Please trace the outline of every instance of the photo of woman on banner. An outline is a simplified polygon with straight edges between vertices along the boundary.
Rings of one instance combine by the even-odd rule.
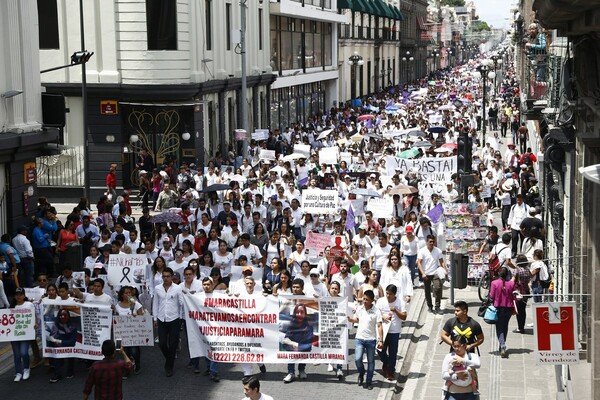
[[[78,341],[81,342],[81,321],[79,316],[72,316],[70,311],[64,308],[60,308],[56,316],[54,322],[46,322],[47,338],[47,345],[50,347],[74,347]]]
[[[318,336],[315,336],[314,331],[318,332],[318,313],[308,313],[309,308],[306,303],[309,302],[314,303],[317,308],[319,304],[313,301],[300,301],[295,304],[291,315],[287,312],[288,307],[283,308],[280,314],[280,331],[285,334],[281,341],[280,350],[294,352],[310,352],[313,345],[318,347]]]

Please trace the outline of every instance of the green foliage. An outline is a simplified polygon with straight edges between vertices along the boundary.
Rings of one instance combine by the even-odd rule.
[[[485,31],[491,31],[491,29],[487,22],[479,20],[477,20],[472,22],[472,31],[476,32]]]
[[[466,6],[465,5],[465,0],[441,0],[440,2],[442,6],[462,7]]]

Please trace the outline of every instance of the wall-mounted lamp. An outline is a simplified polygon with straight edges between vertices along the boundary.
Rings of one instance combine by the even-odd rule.
[[[579,168],[579,172],[587,179],[598,184],[600,184],[600,164],[585,167],[581,167]]]
[[[186,131],[182,133],[182,139],[185,141],[189,140],[191,137],[190,133]]]
[[[129,140],[131,143],[135,143],[139,141],[139,136],[135,134],[132,134],[129,139]]]
[[[106,141],[109,143],[111,143],[115,142],[115,136],[113,135],[106,135]]]

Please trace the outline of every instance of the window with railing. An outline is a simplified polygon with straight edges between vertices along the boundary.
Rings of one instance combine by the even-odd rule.
[[[310,5],[321,8],[326,9],[331,9],[331,5],[332,1],[330,0],[290,0],[299,3],[303,5]]]

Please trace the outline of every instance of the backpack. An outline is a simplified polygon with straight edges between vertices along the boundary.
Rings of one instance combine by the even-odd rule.
[[[489,258],[489,271],[494,275],[496,275],[506,261],[505,259],[501,264],[499,261],[497,254],[500,253],[509,247],[510,246],[506,246],[496,253],[490,253]]]
[[[528,165],[528,166],[532,165],[531,156],[531,154],[527,152],[527,153],[524,154],[523,160],[524,164]]]

